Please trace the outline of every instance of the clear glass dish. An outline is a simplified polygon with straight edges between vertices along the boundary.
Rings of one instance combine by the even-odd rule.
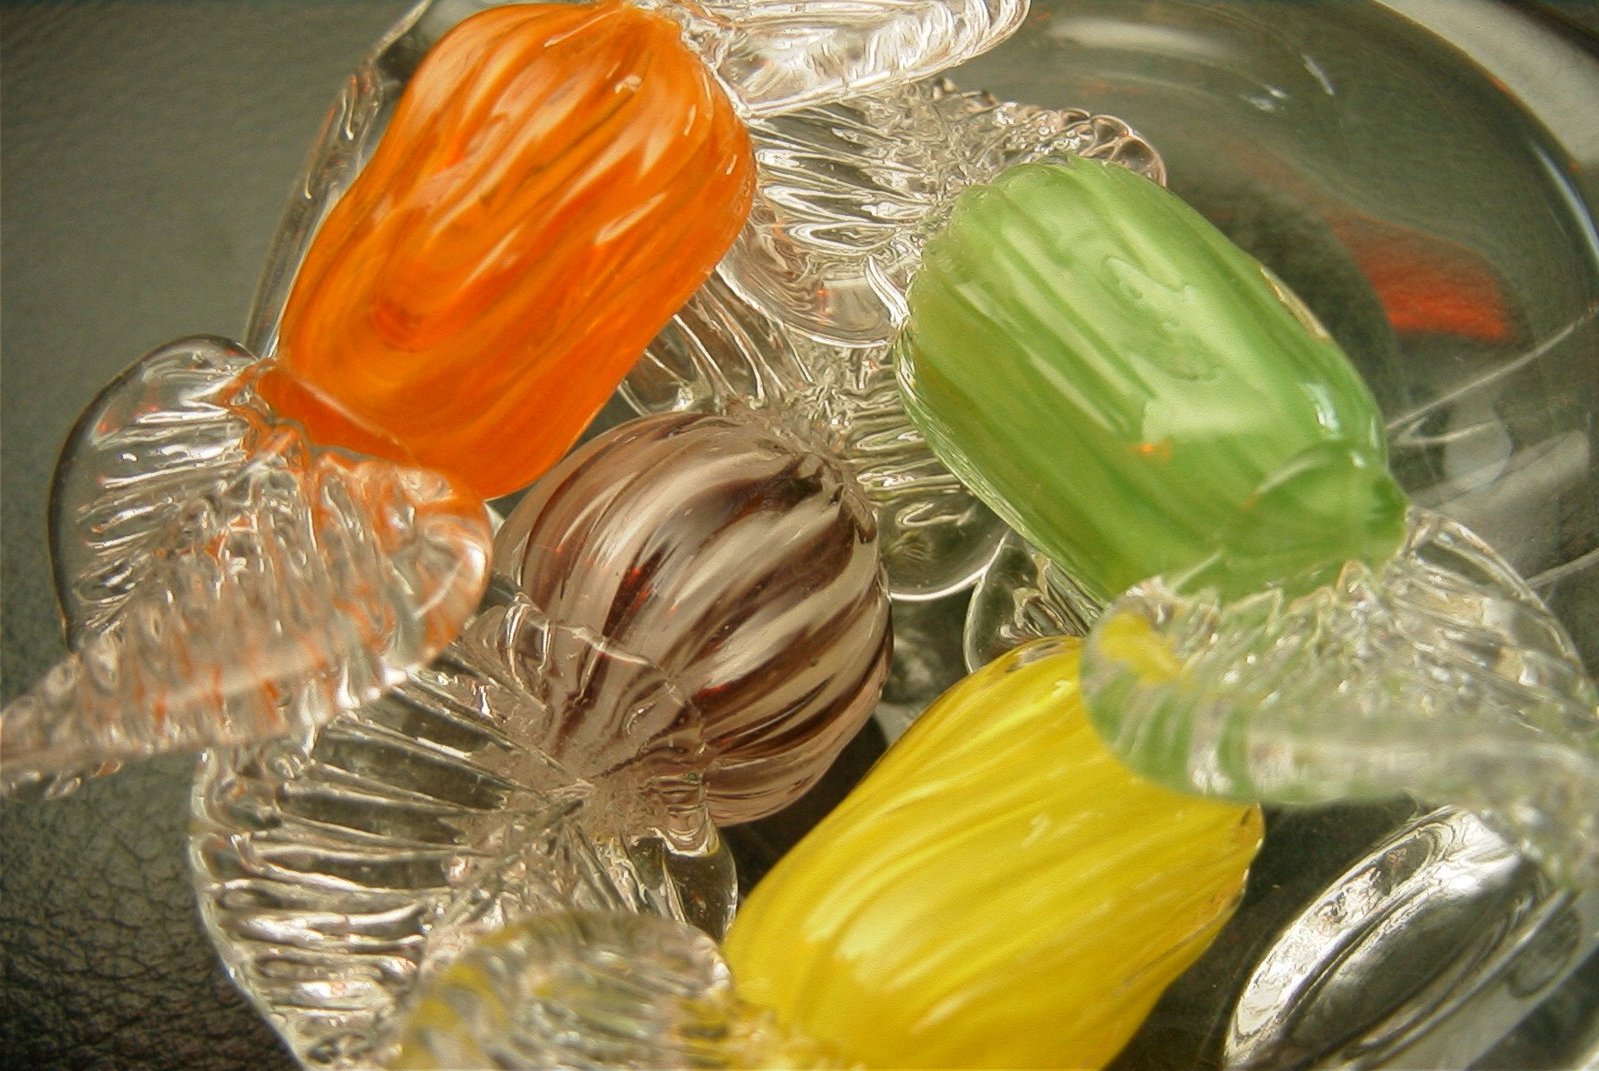
[[[1591,672],[1599,656],[1599,481],[1595,480],[1592,417],[1599,394],[1599,247],[1594,239],[1596,58],[1509,5],[1038,1],[1019,35],[953,74],[960,85],[1043,106],[1076,105],[1123,118],[1163,153],[1170,186],[1287,281],[1337,336],[1372,387],[1386,416],[1394,469],[1415,500],[1467,524],[1508,557],[1568,627]],[[1479,840],[1468,820],[1397,800],[1392,805],[1269,814],[1267,840],[1240,913],[1206,958],[1173,988],[1115,1067],[1567,1067],[1599,1060],[1599,961],[1580,966],[1597,936],[1593,900],[1552,893],[1542,876]]]
[[[1163,154],[1170,185],[1292,286],[1345,346],[1387,416],[1393,468],[1416,502],[1463,522],[1498,548],[1562,618],[1590,666],[1599,658],[1599,484],[1594,480],[1592,419],[1599,391],[1589,358],[1599,343],[1599,263],[1583,163],[1541,122],[1539,108],[1571,108],[1570,101],[1527,101],[1439,36],[1388,5],[1038,0],[1019,34],[987,55],[947,73],[957,87],[1045,108],[1082,108],[1123,118]],[[1599,900],[1563,893],[1468,815],[1405,801],[1274,814],[1242,910],[1210,952],[1171,989],[1115,1067],[1487,1067],[1509,1057],[1530,1065],[1572,1062],[1595,1024],[1562,1011],[1594,1004],[1595,968],[1577,969],[1599,938]],[[890,738],[959,674],[967,592],[896,604],[896,670],[877,721]],[[329,129],[327,186],[311,184],[280,235],[250,338],[267,348],[276,300],[316,219],[375,129],[349,117],[376,116],[405,75],[401,71]],[[868,736],[818,791],[792,811],[728,834],[746,889],[852,782],[878,742]],[[215,908],[205,916],[227,962],[236,962],[237,925]],[[282,1011],[255,992],[269,1016]]]

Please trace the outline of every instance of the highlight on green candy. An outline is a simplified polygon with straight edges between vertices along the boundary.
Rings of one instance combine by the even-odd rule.
[[[1022,165],[958,196],[945,230],[930,241],[908,295],[909,315],[896,346],[906,408],[945,463],[1024,536],[1062,564],[1091,595],[1107,600],[1145,578],[1165,574],[1187,590],[1209,587],[1229,599],[1296,576],[1324,583],[1348,560],[1382,563],[1401,545],[1407,501],[1388,470],[1379,409],[1340,348],[1286,288],[1177,196],[1122,167],[1076,157],[1065,162]]]

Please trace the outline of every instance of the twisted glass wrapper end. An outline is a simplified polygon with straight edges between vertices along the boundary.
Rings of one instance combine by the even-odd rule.
[[[989,181],[1012,165],[1080,156],[1114,162],[1163,184],[1165,167],[1157,151],[1122,120],[1077,109],[1047,109],[960,90],[942,78],[934,78],[758,121],[750,129],[760,182],[748,221],[719,269],[737,291],[799,331],[826,343],[847,347],[873,346],[889,341],[906,312],[905,292],[927,239],[945,222],[952,198],[964,188]]]
[[[673,811],[680,826],[699,814],[700,853],[682,875],[646,823],[663,821],[661,804],[633,777],[686,732],[679,723],[683,700],[655,669],[552,626],[520,599],[482,612],[444,655],[379,701],[329,722],[308,743],[292,741],[208,754],[194,790],[191,859],[203,916],[229,972],[309,1066],[366,1066],[392,1037],[396,1010],[427,972],[485,933],[522,918],[568,909],[644,912],[697,921],[719,933],[737,896],[731,861],[698,801],[677,796]],[[595,694],[630,699],[637,732],[612,748],[617,767],[587,779],[556,760],[565,723],[547,701],[571,694],[573,681],[593,684]]]
[[[1000,521],[949,472],[906,418],[886,346],[851,350],[816,341],[740,298],[720,276],[713,276],[656,338],[622,386],[622,395],[638,413],[680,411],[722,412],[755,408],[842,462],[861,486],[876,516],[879,544],[891,592],[896,598],[927,599],[961,588],[979,574],[991,559]]]
[[[680,21],[688,41],[699,51],[747,115],[765,117],[928,76],[981,54],[1013,33],[1028,13],[1028,0],[892,0],[870,3],[811,3],[797,5],[781,0],[646,0],[646,4]]]
[[[1348,563],[1334,582],[1290,600],[1277,588],[1223,603],[1209,593],[1181,597],[1161,578],[1141,584],[1113,603],[1089,635],[1083,659],[1084,687],[1094,723],[1117,754],[1146,775],[1173,786],[1221,796],[1292,805],[1404,793],[1470,808],[1543,864],[1558,883],[1584,887],[1599,886],[1599,696],[1563,627],[1499,555],[1455,522],[1412,508],[1402,551],[1383,566]]]
[[[660,918],[612,913],[572,912],[541,916],[494,934],[467,952],[423,988],[387,1067],[423,1069],[509,1067],[837,1068],[845,1065],[816,1045],[782,1031],[770,1013],[739,1000],[715,942],[697,930]]]
[[[52,510],[58,573],[74,641],[69,656],[0,714],[1,787],[6,791],[67,792],[87,773],[131,758],[306,732],[341,711],[368,701],[445,647],[475,607],[487,576],[489,531],[481,505],[430,471],[315,448],[295,425],[276,422],[241,374],[253,357],[221,339],[201,338],[177,341],[152,353],[106,390],[79,423],[60,466]]]

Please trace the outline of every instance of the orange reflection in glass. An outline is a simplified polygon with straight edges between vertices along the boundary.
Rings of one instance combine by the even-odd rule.
[[[278,362],[260,388],[281,413],[304,422],[316,440],[429,465],[487,498],[526,485],[565,452],[656,332],[707,276],[742,225],[752,195],[753,163],[746,131],[723,92],[668,19],[621,3],[516,5],[483,11],[457,26],[432,49],[407,88],[375,155],[321,227],[303,263],[280,324]]]

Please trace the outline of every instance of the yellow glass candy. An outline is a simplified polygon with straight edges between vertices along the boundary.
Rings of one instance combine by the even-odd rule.
[[[934,704],[845,801],[763,880],[735,921],[724,948],[742,998],[773,1010],[783,1025],[869,1067],[1092,1067],[1106,1063],[1124,1046],[1167,985],[1198,957],[1234,910],[1263,831],[1259,809],[1178,794],[1137,777],[1105,749],[1086,719],[1079,691],[1079,644],[1074,640],[1044,640],[1019,648],[957,684]]]

